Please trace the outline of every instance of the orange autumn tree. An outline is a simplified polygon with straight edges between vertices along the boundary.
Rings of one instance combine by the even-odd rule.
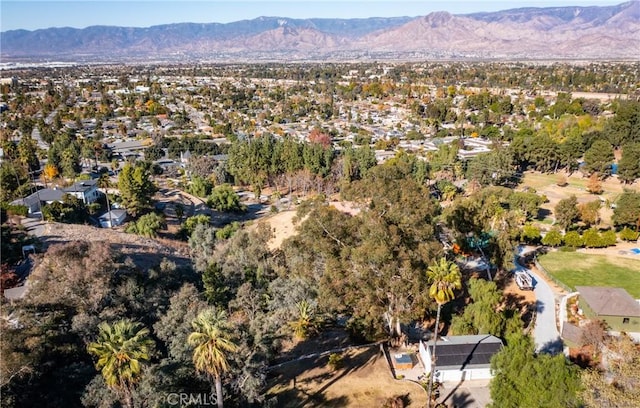
[[[54,178],[58,177],[59,173],[58,169],[55,165],[51,163],[47,163],[44,167],[43,172],[43,176],[45,183],[49,180],[53,180]]]

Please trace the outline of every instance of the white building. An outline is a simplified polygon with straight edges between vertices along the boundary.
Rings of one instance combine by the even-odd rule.
[[[462,380],[490,379],[493,377],[490,370],[490,360],[503,346],[501,340],[491,335],[485,334],[483,335],[451,336],[442,338],[436,345],[436,362],[435,381],[444,382],[453,381],[458,382]],[[425,366],[425,373],[430,374],[432,366],[433,341],[429,341],[427,345],[421,341],[419,345],[420,356]]]
[[[99,217],[99,221],[102,228],[110,228],[121,225],[125,221],[127,214],[124,209],[114,209],[104,214]]]

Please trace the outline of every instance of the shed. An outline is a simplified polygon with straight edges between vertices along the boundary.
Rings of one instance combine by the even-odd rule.
[[[99,217],[100,226],[104,228],[109,228],[121,225],[125,220],[127,215],[126,210],[122,209],[114,209],[104,214]]]
[[[576,289],[579,293],[579,305],[586,317],[601,320],[607,324],[610,329],[615,331],[636,332],[640,332],[640,305],[624,288],[604,287],[576,286]]]

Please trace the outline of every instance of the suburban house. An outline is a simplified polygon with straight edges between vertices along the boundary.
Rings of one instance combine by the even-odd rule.
[[[23,205],[27,207],[29,214],[40,212],[42,204],[50,204],[57,201],[62,203],[64,194],[70,194],[81,200],[86,204],[90,204],[98,200],[100,193],[97,188],[97,180],[87,180],[74,183],[72,186],[64,188],[47,188],[39,190],[22,199],[15,200],[10,204],[15,205]]]
[[[98,180],[89,180],[77,182],[71,186],[64,189],[67,194],[73,195],[84,202],[84,204],[89,204],[94,202],[99,199],[100,194],[97,188]]]
[[[606,323],[609,328],[614,331],[635,332],[640,332],[640,304],[625,290],[621,288],[580,286],[576,286],[576,289],[579,293],[579,306],[586,318],[598,319]]]
[[[111,211],[104,214],[99,217],[99,222],[102,228],[110,228],[121,225],[123,224],[125,220],[127,215],[126,210],[122,209],[112,209]]]
[[[450,336],[444,337],[436,344],[436,370],[434,374],[435,380],[440,382],[485,379],[491,379],[490,362],[491,357],[501,350],[503,345],[500,339],[492,335],[485,334],[481,335]],[[432,366],[433,340],[426,343],[420,340],[419,347],[419,353],[425,368],[426,375],[431,372]]]

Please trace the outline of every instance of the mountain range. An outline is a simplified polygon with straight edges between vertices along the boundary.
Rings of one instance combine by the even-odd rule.
[[[640,55],[640,2],[635,0],[615,6],[524,8],[493,12],[456,15],[445,12],[436,12],[418,17],[351,19],[296,19],[280,17],[265,17],[228,23],[185,23],[161,25],[144,28],[105,26],[93,26],[82,29],[68,28],[51,28],[35,30],[13,30],[0,33],[0,57],[3,62],[55,60],[136,61],[230,61],[258,60],[299,61],[385,59],[465,59],[637,59]]]

